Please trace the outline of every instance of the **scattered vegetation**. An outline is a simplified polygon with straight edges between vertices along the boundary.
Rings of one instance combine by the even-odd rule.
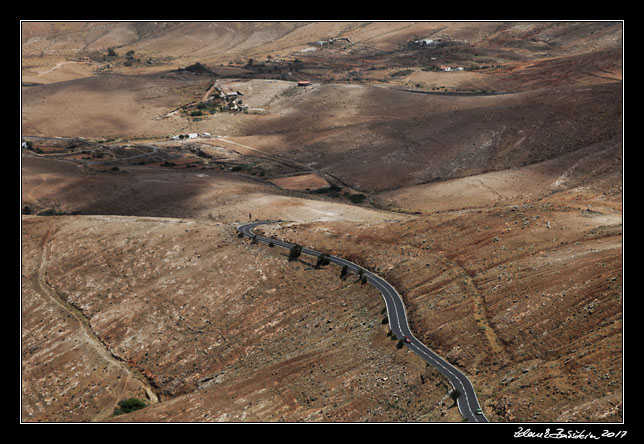
[[[450,392],[450,396],[454,402],[454,406],[455,404],[456,406],[458,398],[463,394],[457,389],[454,389],[454,390]]]
[[[266,175],[266,171],[262,167],[255,164],[244,164],[240,165],[234,165],[230,170],[234,172],[242,172],[253,175],[258,175],[262,177]]]
[[[315,267],[317,269],[318,269],[322,266],[329,265],[330,263],[330,258],[328,254],[324,253],[323,253],[317,257],[317,261]]]
[[[184,68],[183,69],[183,70],[188,71],[195,73],[203,73],[212,74],[212,71],[204,65],[199,62],[197,62],[193,64]]]
[[[130,398],[125,400],[119,401],[118,406],[120,407],[115,408],[114,412],[114,416],[117,416],[123,414],[129,413],[146,407],[147,405],[143,400],[136,398]]]
[[[333,184],[328,187],[324,187],[315,189],[310,191],[310,193],[315,194],[322,194],[327,195],[331,197],[339,197],[341,196],[342,187],[335,184]],[[357,204],[361,203],[365,200],[367,196],[361,193],[356,194],[352,194],[345,191],[342,196],[348,199],[353,203]]]
[[[61,211],[54,208],[48,208],[44,210],[37,213],[38,216],[54,216],[66,215],[71,214],[65,211]]]
[[[334,184],[332,186],[319,188],[311,191],[311,193],[316,194],[329,194],[333,196],[333,197],[337,197],[342,189],[342,188]]]
[[[298,245],[294,245],[290,248],[289,253],[288,261],[292,261],[298,258],[301,254],[302,247]]]
[[[365,200],[366,196],[366,195],[359,193],[361,194],[352,194],[347,196],[349,200],[354,203],[361,203]]]

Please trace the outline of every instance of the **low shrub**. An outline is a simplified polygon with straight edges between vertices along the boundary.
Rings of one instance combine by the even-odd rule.
[[[353,195],[349,195],[348,198],[350,200],[354,203],[361,203],[365,200],[366,196],[367,195],[361,194],[351,194]]]
[[[298,245],[295,245],[290,248],[288,260],[292,261],[298,258],[301,254],[302,247]]]
[[[322,194],[337,193],[342,190],[342,188],[334,184],[333,184],[328,187],[319,188],[311,191],[311,193],[316,194]]]
[[[115,408],[114,412],[114,416],[129,413],[143,408],[147,406],[147,405],[144,401],[137,398],[130,398],[125,400],[119,401],[118,406],[120,407]]]

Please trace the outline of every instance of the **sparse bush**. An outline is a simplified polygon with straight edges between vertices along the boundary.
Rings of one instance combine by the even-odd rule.
[[[187,71],[198,73],[210,73],[211,71],[204,65],[198,62],[185,68],[186,72]]]
[[[288,261],[292,261],[298,258],[301,254],[302,247],[298,245],[294,245],[290,248],[289,253]]]
[[[196,111],[192,111],[190,115],[194,117],[195,116],[202,116],[203,114],[201,110],[194,110]]]
[[[340,275],[341,278],[345,278],[348,273],[348,267],[346,264],[344,266],[343,264]]]
[[[55,209],[51,208],[48,208],[38,213],[37,215],[42,216],[55,216],[63,214]]]
[[[454,406],[455,404],[456,406],[458,398],[463,394],[457,389],[454,389],[454,390],[450,392],[450,396],[453,400],[454,402]]]
[[[129,413],[143,408],[147,406],[147,405],[144,401],[137,398],[130,398],[125,400],[119,401],[118,405],[119,407],[114,409],[114,416]]]
[[[360,193],[361,194],[357,194],[349,195],[348,198],[354,203],[361,203],[365,200],[366,196],[365,195]]]
[[[342,189],[342,188],[334,184],[333,184],[328,187],[324,187],[316,189],[311,191],[311,193],[316,194],[334,194],[339,193]]]
[[[322,266],[329,265],[330,263],[330,259],[328,255],[325,253],[323,253],[317,257],[315,268],[318,269]]]
[[[396,345],[397,350],[398,349],[401,349],[403,346],[403,341],[401,340],[399,340]]]

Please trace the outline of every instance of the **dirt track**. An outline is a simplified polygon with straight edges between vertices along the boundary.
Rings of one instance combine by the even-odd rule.
[[[251,218],[292,220],[268,233],[306,245],[314,245],[375,270],[400,290],[414,331],[432,348],[470,375],[490,421],[623,422],[622,340],[623,264],[623,145],[622,24],[618,22],[460,23],[160,23],[32,24],[23,27],[22,127],[25,135],[87,137],[89,152],[104,144],[126,157],[125,144],[157,146],[155,156],[117,165],[82,165],[56,158],[62,149],[42,140],[43,154],[22,156],[22,223],[22,418],[26,421],[368,421],[459,421],[442,377],[394,347],[382,318],[382,300],[356,282],[342,281],[332,269],[317,270],[306,261],[290,263],[273,248],[260,251],[235,237],[234,226]],[[264,111],[260,114],[218,112],[197,117],[168,111],[203,98],[213,80],[242,91],[244,104]],[[109,418],[116,402],[127,397],[146,398],[145,380],[153,386],[161,402],[115,419]],[[198,141],[173,141],[169,136],[195,132],[222,136]],[[176,69],[197,62],[205,64],[216,77]],[[341,186],[339,193],[311,192],[322,180]],[[440,44],[420,47],[412,41],[429,37]],[[349,37],[330,45],[316,42],[332,37]],[[296,80],[312,80],[314,87],[297,88]],[[348,199],[354,193],[365,194],[359,205]],[[444,71],[442,66],[465,67],[462,71]]]
[[[137,370],[132,368],[126,363],[116,357],[109,351],[92,330],[88,319],[75,307],[64,299],[52,286],[48,281],[46,276],[47,264],[47,257],[50,252],[50,247],[51,239],[56,233],[48,230],[42,242],[42,256],[38,274],[38,281],[41,292],[49,297],[51,302],[55,303],[65,311],[73,316],[78,322],[79,326],[83,333],[86,341],[105,362],[123,371],[126,375],[126,379],[122,391],[114,395],[114,403],[109,405],[92,419],[92,421],[102,421],[112,416],[114,410],[119,400],[123,399],[124,389],[128,384],[130,378],[141,383],[151,404],[158,403],[158,398],[154,390],[146,379]]]

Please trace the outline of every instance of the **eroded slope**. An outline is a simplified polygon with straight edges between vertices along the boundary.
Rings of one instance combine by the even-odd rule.
[[[387,337],[387,326],[382,324],[384,304],[378,291],[351,278],[341,281],[337,267],[316,270],[307,261],[288,262],[285,250],[251,244],[234,236],[234,226],[193,220],[96,216],[44,217],[31,216],[24,219],[24,275],[35,275],[41,244],[50,252],[44,269],[50,286],[67,302],[79,310],[107,351],[145,377],[162,402],[115,419],[122,421],[389,421],[458,420],[458,413],[447,396],[446,382],[423,362]],[[81,344],[47,364],[42,364],[30,343],[49,342],[60,348],[75,336],[59,333],[52,339],[46,330],[30,328],[25,330],[23,413],[26,421],[88,420],[126,396],[143,396],[135,390],[120,389],[119,375],[109,371],[108,364],[95,357],[91,380],[81,371],[73,372],[65,368],[79,368],[88,358]],[[53,310],[31,278],[25,282],[23,323],[27,326],[46,321],[62,332],[67,322],[64,314],[43,318],[42,309]],[[45,403],[27,389],[35,385],[47,389],[38,396],[47,396]],[[64,379],[52,385],[47,378],[62,372]],[[100,387],[103,398],[85,386]],[[40,300],[41,310],[30,309]],[[46,367],[50,376],[40,373]]]

